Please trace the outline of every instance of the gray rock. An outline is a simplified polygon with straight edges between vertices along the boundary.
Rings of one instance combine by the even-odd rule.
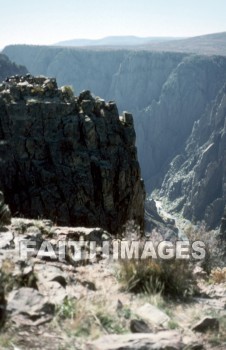
[[[68,296],[67,290],[59,283],[54,281],[48,281],[44,283],[38,283],[38,288],[40,293],[47,298],[49,302],[55,305],[61,305],[63,302]]]
[[[168,323],[170,320],[169,316],[159,309],[153,305],[148,303],[147,303],[135,310],[134,311],[136,314],[138,316],[152,325],[167,327]]]
[[[26,288],[24,287],[17,290],[13,290],[13,291],[9,293],[7,300],[7,311],[10,316],[14,321],[24,325],[37,325],[51,320],[53,316],[54,312],[54,305],[50,303],[45,297],[36,290],[31,288]]]
[[[150,328],[143,320],[138,320],[134,319],[130,321],[130,329],[132,333],[150,333],[153,331]]]
[[[219,329],[219,323],[218,319],[211,317],[205,317],[201,320],[194,326],[192,328],[193,331],[196,332],[204,333],[208,331],[218,331]]]
[[[88,350],[183,350],[183,345],[180,334],[174,331],[163,331],[155,334],[146,334],[142,333],[121,335],[108,335],[89,343],[87,343],[85,349]]]
[[[0,249],[6,249],[10,247],[13,242],[13,237],[14,239],[13,233],[11,231],[1,232],[0,230]]]
[[[88,115],[93,112],[94,106],[94,101],[88,100],[84,100],[81,102],[81,106],[84,113]]]
[[[38,280],[38,284],[40,283],[44,284],[47,282],[57,282],[64,288],[66,287],[67,283],[67,277],[65,273],[58,267],[46,264],[35,264],[34,269],[35,273],[37,276]]]

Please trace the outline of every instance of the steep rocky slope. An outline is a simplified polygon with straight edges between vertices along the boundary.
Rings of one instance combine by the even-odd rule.
[[[166,196],[170,200],[172,209],[182,210],[185,217],[191,220],[204,220],[211,227],[218,225],[222,216],[226,202],[226,126],[225,122],[226,118],[226,84],[218,95],[213,107],[206,111],[199,120],[195,123],[191,134],[186,143],[186,147],[181,153],[176,156],[172,162],[169,170],[165,177],[161,191],[162,195]]]
[[[83,92],[78,97],[74,97],[72,91],[68,86],[58,90],[56,80],[28,75],[24,77],[12,77],[0,85],[0,161],[1,165],[0,186],[11,209],[13,214],[19,213],[27,217],[41,217],[50,218],[61,224],[81,225],[91,227],[99,226],[114,233],[121,230],[128,219],[135,220],[142,228],[143,224],[144,187],[140,177],[140,169],[137,159],[135,143],[135,134],[132,115],[126,112],[120,118],[115,102],[106,103],[103,99],[93,97],[88,90]]]
[[[173,70],[161,90],[159,100],[154,101],[137,115],[135,122],[135,126],[137,134],[138,155],[141,166],[142,172],[148,191],[161,186],[163,178],[167,171],[170,163],[175,156],[180,153],[192,131],[194,123],[199,120],[211,104],[226,81],[226,58],[220,57],[188,56]]]
[[[0,54],[0,82],[6,78],[8,76],[10,76],[16,74],[25,74],[27,73],[27,69],[24,67],[11,62],[7,56],[3,54]]]

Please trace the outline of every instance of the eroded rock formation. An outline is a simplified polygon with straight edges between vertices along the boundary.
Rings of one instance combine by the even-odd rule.
[[[140,177],[140,171],[135,144],[135,134],[132,115],[126,112],[120,118],[115,102],[107,103],[98,97],[93,97],[89,91],[82,92],[78,97],[74,97],[71,87],[58,88],[55,80],[27,75],[23,77],[16,76],[9,79],[0,86],[0,160],[1,164],[0,187],[3,191],[13,214],[19,213],[27,217],[42,217],[49,218],[62,225],[81,225],[90,227],[99,226],[114,233],[121,230],[126,221],[132,219],[143,228],[144,202],[144,190],[143,183]]]

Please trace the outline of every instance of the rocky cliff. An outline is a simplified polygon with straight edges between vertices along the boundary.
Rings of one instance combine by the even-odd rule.
[[[158,100],[153,100],[148,106],[138,113],[135,121],[135,125],[137,136],[138,152],[138,156],[146,186],[149,192],[156,188],[160,188],[165,175],[173,158],[183,150],[196,122],[206,113],[226,81],[226,59],[221,57],[187,56],[173,69],[162,87]]]
[[[204,220],[210,228],[220,224],[220,220],[223,215],[224,209],[226,202],[226,105],[226,86],[224,86],[213,104],[194,125],[192,132],[186,143],[184,150],[174,158],[166,175],[162,186],[161,193],[169,199],[171,203],[171,208],[175,210],[182,210],[184,216],[189,219],[195,221],[199,221]]]
[[[81,225],[91,227],[99,226],[108,230],[113,233],[120,231],[129,218],[143,227],[144,201],[144,188],[140,176],[140,170],[137,158],[135,143],[135,134],[132,115],[126,112],[120,118],[115,102],[107,103],[98,97],[93,97],[89,91],[82,92],[78,97],[74,97],[72,90],[68,86],[58,89],[55,79],[27,76],[22,77],[16,76],[8,79],[0,85],[0,160],[1,164],[0,187],[3,191],[13,214],[21,214],[27,217],[42,217],[49,218],[63,225],[70,224],[76,226]]]
[[[27,73],[27,69],[24,67],[20,65],[16,65],[16,64],[11,62],[7,56],[3,54],[0,54],[0,82],[3,80],[8,76],[10,76],[16,74],[22,75]]]

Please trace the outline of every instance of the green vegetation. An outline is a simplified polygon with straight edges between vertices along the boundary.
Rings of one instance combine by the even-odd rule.
[[[121,334],[129,331],[129,320],[131,316],[131,310],[125,307],[125,310],[124,308],[118,312],[113,312],[113,310],[109,310],[106,304],[95,299],[91,302],[86,300],[65,299],[62,305],[58,306],[56,312],[56,316],[55,320],[57,324],[64,328],[64,329],[70,337],[76,336],[79,337],[85,337],[94,338],[102,334]]]
[[[38,95],[39,96],[43,96],[45,91],[44,88],[39,85],[35,85],[31,90],[31,94],[34,96]]]
[[[193,294],[195,289],[195,283],[192,272],[192,267],[189,261],[185,260],[177,260],[173,259],[169,261],[148,259],[140,260],[130,259],[132,260],[121,260],[119,269],[120,269],[118,276],[125,290],[136,293],[145,293],[150,294],[161,293],[168,296],[175,297],[186,297]]]
[[[190,242],[199,241],[203,241],[205,244],[205,253],[206,253],[204,258],[201,262],[201,266],[205,272],[209,275],[213,269],[219,266],[221,266],[222,262],[221,255],[222,255],[221,250],[219,246],[219,242],[216,235],[214,231],[208,231],[204,223],[200,224],[202,225],[196,226],[195,226],[191,224],[186,227],[184,231],[186,235]]]
[[[74,299],[70,299],[66,298],[63,303],[59,306],[58,307],[56,311],[57,317],[61,319],[69,319],[67,318],[73,319],[75,316],[76,302]]]
[[[74,97],[74,91],[72,86],[63,86],[61,89],[62,92],[64,97],[69,101],[71,101]]]

